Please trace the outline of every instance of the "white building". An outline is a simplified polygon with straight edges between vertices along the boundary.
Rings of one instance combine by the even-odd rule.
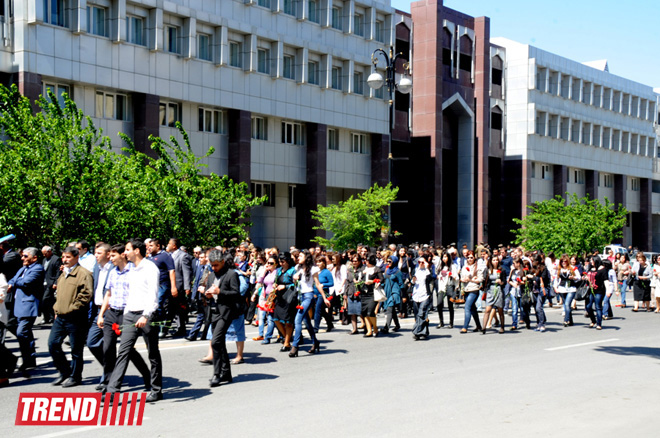
[[[0,2],[0,80],[5,84],[16,83],[23,94],[34,99],[51,87],[58,94],[68,92],[80,108],[120,146],[118,131],[128,134],[142,150],[148,150],[148,135],[179,136],[173,124],[180,120],[189,133],[194,150],[201,156],[213,145],[215,152],[208,160],[209,171],[251,184],[256,194],[269,194],[269,202],[254,212],[251,234],[255,244],[287,247],[295,243],[306,244],[313,233],[309,209],[331,201],[338,201],[371,186],[381,176],[372,174],[372,165],[386,159],[389,140],[388,107],[381,90],[375,92],[365,84],[371,68],[371,54],[376,48],[389,46],[393,41],[394,12],[388,0],[172,0],[19,0]]]
[[[528,45],[501,38],[492,38],[493,43],[506,48],[506,115],[505,119],[506,145],[504,179],[511,192],[510,209],[524,214],[527,204],[574,192],[581,198],[584,194],[622,204],[631,212],[622,242],[657,252],[660,248],[660,147],[658,140],[658,110],[660,95],[651,87],[611,74],[605,61],[582,64]]]

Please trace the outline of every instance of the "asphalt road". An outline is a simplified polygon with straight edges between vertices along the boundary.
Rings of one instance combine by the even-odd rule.
[[[660,315],[652,313],[632,313],[629,309],[615,309],[615,319],[604,322],[603,331],[590,330],[581,310],[575,314],[576,327],[563,328],[560,308],[547,309],[548,332],[525,331],[459,334],[459,328],[436,329],[437,314],[431,313],[431,339],[414,342],[411,335],[412,318],[405,319],[401,332],[373,339],[347,335],[346,327],[321,335],[322,353],[312,356],[301,350],[300,357],[292,359],[279,351],[280,344],[263,345],[250,341],[246,343],[246,363],[232,367],[235,382],[214,389],[208,387],[212,369],[196,361],[205,354],[209,343],[168,340],[160,342],[164,366],[164,400],[147,406],[142,427],[48,427],[14,426],[18,397],[20,392],[64,392],[49,384],[56,376],[45,346],[48,328],[37,329],[40,368],[31,379],[13,378],[10,387],[0,390],[0,403],[5,413],[0,419],[1,437],[46,436],[180,437],[201,435],[225,437],[286,436],[340,437],[345,436],[398,436],[511,437],[531,434],[544,437],[657,437],[658,373],[660,362]],[[87,350],[83,385],[72,389],[77,392],[93,392],[101,369]],[[141,381],[131,364],[125,391],[141,390]],[[462,308],[457,313],[457,326],[463,321]],[[256,327],[248,328],[248,337],[256,336]],[[13,350],[18,347],[13,339],[6,344]],[[231,358],[236,346],[229,345]]]

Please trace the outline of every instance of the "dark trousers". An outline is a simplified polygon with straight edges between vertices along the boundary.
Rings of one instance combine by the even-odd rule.
[[[541,327],[546,325],[546,316],[543,307],[546,299],[549,295],[549,292],[546,292],[548,295],[544,295],[542,291],[541,293],[535,294],[536,298],[535,312],[537,320],[537,324]]]
[[[392,305],[386,309],[386,320],[384,328],[385,330],[389,330],[391,322],[394,321],[395,326],[397,329],[400,327],[399,318],[398,320],[397,310],[395,305]]]
[[[102,330],[103,338],[103,384],[108,385],[110,377],[115,369],[117,354],[117,342],[118,336],[112,328],[113,324],[116,324],[123,329],[123,310],[116,310],[109,308],[104,315],[104,325]],[[151,389],[150,376],[150,370],[143,358],[133,347],[129,353],[128,358],[134,365],[143,378],[146,388]]]
[[[103,340],[104,338],[102,329],[98,327],[97,323],[98,317],[98,313],[94,318],[92,323],[88,332],[86,343],[88,348],[92,353],[98,362],[102,365],[104,364],[103,347]],[[106,376],[102,376],[102,381],[107,380]]]
[[[230,364],[226,344],[226,333],[233,319],[228,309],[223,306],[219,306],[212,311],[212,321],[213,335],[211,344],[213,355],[213,362],[214,374],[223,377],[227,377],[231,376]]]
[[[453,326],[454,320],[454,309],[453,302],[449,300],[449,295],[445,292],[437,291],[437,309],[439,316],[439,323],[444,326],[444,313],[443,315],[444,307],[444,303],[446,297],[447,299],[447,306],[449,313],[450,322],[449,322],[451,326]]]
[[[24,366],[36,366],[36,358],[35,341],[32,330],[36,317],[21,317],[17,319],[18,325],[16,331],[16,335],[19,345]]]
[[[17,362],[18,358],[12,354],[10,350],[5,347],[4,342],[0,342],[0,378],[7,378],[11,377]],[[6,326],[0,321],[0,331],[4,331]]]
[[[412,333],[417,336],[429,336],[428,322],[427,320],[429,311],[431,307],[432,303],[432,295],[429,295],[425,301],[421,302],[417,302],[413,300],[413,307],[414,311],[415,321],[413,328]]]
[[[54,318],[53,306],[55,302],[55,297],[52,288],[47,288],[44,293],[43,299],[40,304],[40,312],[43,316],[44,322],[52,322]]]
[[[318,295],[317,297],[314,314],[314,328],[317,333],[320,327],[321,318],[324,319],[328,328],[333,328],[333,318],[331,309],[327,307],[321,295]],[[326,296],[328,296],[328,292],[326,290]]]
[[[201,339],[206,341],[208,330],[211,324],[211,319],[210,306],[205,306],[199,301],[197,313],[196,320],[192,328],[188,333],[188,337],[196,339],[201,330]]]
[[[158,344],[158,339],[159,327],[150,325],[152,319],[150,318],[146,325],[141,328],[135,327],[135,323],[141,318],[141,312],[129,312],[124,315],[124,322],[120,345],[115,366],[109,381],[107,389],[108,392],[117,392],[120,390],[128,365],[130,355],[139,336],[142,336],[146,344],[151,367],[150,372],[152,392],[158,393],[162,393],[162,362]]]
[[[55,366],[63,377],[70,377],[79,382],[82,380],[82,374],[84,362],[83,357],[84,346],[88,328],[87,312],[74,315],[58,315],[55,319],[52,326],[48,342],[49,351]],[[70,365],[62,349],[62,344],[67,336],[69,337],[72,358]]]
[[[520,303],[521,315],[521,319],[525,324],[527,329],[531,329],[531,321],[530,319],[532,302],[530,301],[523,301],[521,297]]]

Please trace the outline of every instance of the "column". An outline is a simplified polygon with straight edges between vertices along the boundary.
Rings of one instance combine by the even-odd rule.
[[[587,169],[585,172],[585,194],[589,195],[591,199],[598,199],[598,190],[599,172],[594,170]]]
[[[648,251],[652,249],[652,181],[648,178],[640,178],[640,211],[637,215],[637,219],[633,225],[633,245],[644,251]]]
[[[376,184],[383,186],[387,185],[390,179],[389,167],[391,164],[388,159],[390,138],[389,135],[379,134],[371,134],[371,185]]]
[[[156,156],[155,152],[150,148],[149,135],[159,136],[159,96],[150,94],[140,93],[132,93],[132,99],[134,122],[134,142],[137,150],[146,154],[152,157]]]
[[[314,230],[313,227],[319,225],[318,221],[312,220],[311,211],[316,209],[318,205],[327,205],[327,125],[314,123],[307,123],[306,127],[307,135],[307,142],[306,155],[307,161],[306,184],[297,186],[298,201],[296,211],[296,245],[300,248],[307,248],[311,241],[316,236],[325,237],[325,230]]]
[[[251,181],[251,112],[231,108],[228,112],[228,176],[235,182],[245,182],[249,185]]]
[[[474,59],[475,107],[476,139],[476,189],[474,218],[476,230],[474,234],[475,242],[488,242],[488,204],[490,188],[489,183],[490,116],[490,81],[491,69],[490,46],[490,22],[488,17],[479,17],[475,19]]]
[[[567,199],[567,185],[568,167],[564,165],[558,164],[553,164],[553,196],[560,195],[563,199]]]

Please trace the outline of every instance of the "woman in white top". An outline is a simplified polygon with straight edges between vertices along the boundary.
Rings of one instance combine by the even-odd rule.
[[[334,298],[332,304],[335,309],[339,308],[340,319],[343,325],[348,325],[349,323],[346,310],[346,302],[341,303],[344,298],[344,291],[346,284],[348,269],[341,253],[335,253],[332,257],[332,266],[331,270],[334,282],[333,291],[333,296]]]
[[[447,299],[447,305],[449,312],[449,326],[453,329],[454,319],[454,309],[453,302],[449,299],[453,297],[451,294],[458,288],[459,270],[457,263],[453,265],[450,254],[446,252],[442,254],[440,266],[436,271],[438,287],[437,288],[437,306],[439,317],[439,323],[436,328],[444,328],[444,306],[445,296]]]
[[[466,258],[467,262],[461,271],[460,276],[460,280],[463,285],[463,291],[465,295],[465,312],[464,325],[460,333],[467,333],[471,317],[474,319],[476,327],[473,331],[478,332],[482,330],[476,306],[476,301],[480,291],[481,286],[484,280],[483,270],[477,268],[474,252],[468,250]]]
[[[424,256],[418,258],[418,265],[412,278],[413,288],[412,297],[415,322],[412,330],[413,338],[418,341],[421,337],[428,338],[429,334],[427,317],[432,303],[432,296],[429,289],[429,284],[434,280],[432,275],[431,266],[428,259]]]
[[[576,282],[580,280],[580,274],[577,268],[572,267],[569,259],[567,255],[564,255],[560,260],[557,272],[557,291],[560,295],[562,299],[564,311],[564,321],[563,323],[565,327],[573,325],[572,312],[572,308],[571,306],[576,294]]]
[[[313,342],[313,348],[308,352],[311,354],[317,353],[320,349],[320,345],[315,333],[309,314],[309,308],[315,308],[314,287],[322,293],[323,288],[318,279],[319,267],[315,265],[313,257],[309,252],[299,254],[299,261],[298,270],[293,279],[298,282],[299,292],[299,304],[294,323],[295,331],[294,340],[292,343],[292,348],[289,354],[290,357],[297,357],[299,344],[302,338],[302,324],[304,319],[309,335]]]

